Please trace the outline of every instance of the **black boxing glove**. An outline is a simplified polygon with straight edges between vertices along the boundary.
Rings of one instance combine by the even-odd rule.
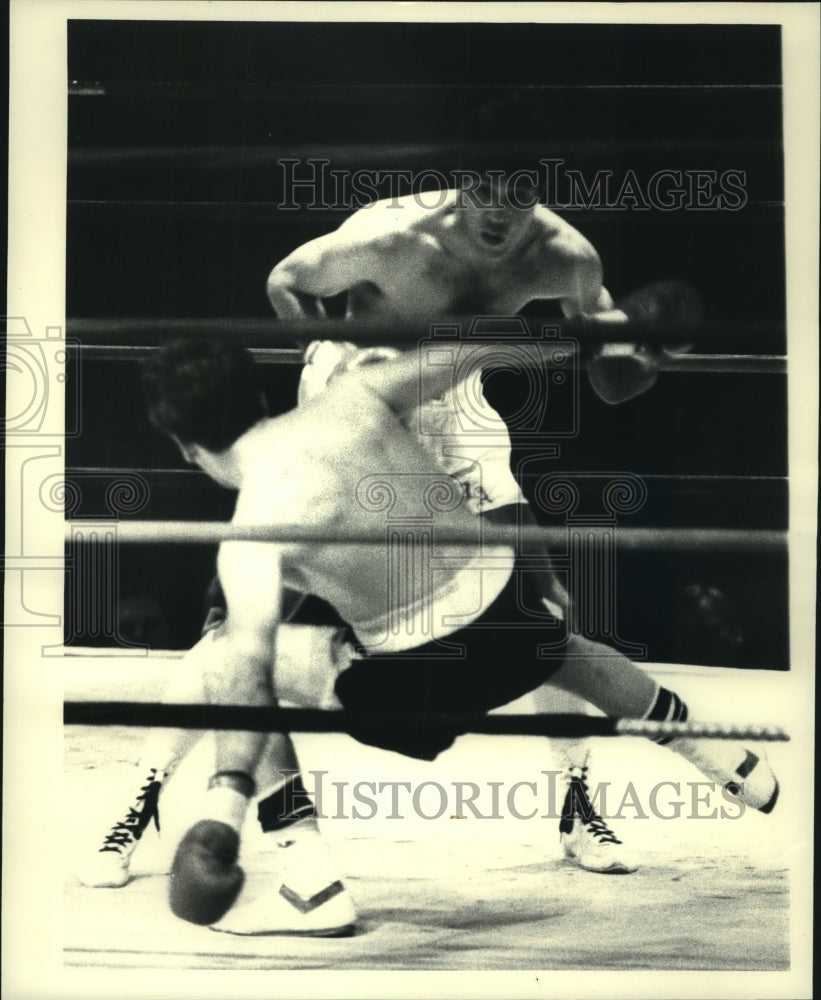
[[[671,327],[693,325],[699,322],[703,315],[703,303],[699,292],[687,282],[679,279],[666,279],[649,284],[626,296],[615,305],[624,313],[630,321],[637,322],[670,323]],[[656,345],[655,351],[663,351],[667,353],[684,353],[692,348],[692,344],[687,342],[676,342]]]
[[[659,370],[657,360],[662,352],[671,353],[688,351],[692,345],[687,343],[656,345],[615,343],[601,345],[592,352],[588,365],[588,378],[597,395],[607,403],[616,404],[632,399],[651,388],[656,382]],[[615,304],[615,308],[623,312],[629,321],[636,322],[670,323],[671,328],[695,324],[701,319],[703,308],[701,297],[695,288],[682,280],[670,279],[651,283],[623,298]]]
[[[659,370],[654,353],[644,345],[622,344],[603,344],[591,357],[588,362],[588,380],[596,393],[605,403],[616,404],[624,402],[637,396],[651,388],[655,383],[658,377]]]
[[[214,820],[200,820],[184,835],[176,851],[172,866],[169,888],[170,908],[177,917],[198,925],[209,925],[221,919],[229,910],[241,891],[244,881],[244,872],[237,862],[239,851],[239,835],[230,825]]]

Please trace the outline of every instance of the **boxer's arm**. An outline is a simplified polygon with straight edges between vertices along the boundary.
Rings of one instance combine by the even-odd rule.
[[[381,363],[346,371],[337,377],[329,388],[348,396],[364,388],[374,393],[401,419],[429,400],[438,398],[456,387],[460,377],[470,377],[482,364],[482,351],[486,350],[488,362],[492,365],[499,358],[495,347],[482,348],[471,345],[469,363],[456,364],[453,350],[422,354],[412,350],[397,360],[387,360]],[[659,370],[655,361],[640,348],[628,344],[626,352],[598,353],[589,361],[588,372],[592,386],[599,396],[608,403],[622,402],[648,389],[656,379]],[[541,347],[543,352],[541,357],[532,349],[527,362],[536,366],[548,362],[552,348],[548,340],[542,345],[534,344],[530,347]],[[618,349],[623,345],[611,345]]]
[[[260,706],[272,705],[274,701],[271,679],[271,666],[276,652],[276,634],[280,619],[281,571],[278,547],[274,545],[232,542],[221,545],[218,560],[218,570],[226,601],[227,613],[224,622],[215,630],[203,672],[204,686],[209,703]],[[268,737],[260,733],[221,731],[216,734],[216,771],[241,771],[253,776]]]
[[[455,385],[454,365],[445,361],[441,364],[423,349],[404,352],[397,358],[348,369],[334,378],[330,388],[343,394],[353,394],[364,389],[374,393],[401,418],[426,401],[440,397]]]
[[[205,816],[188,830],[178,845],[172,864],[169,894],[170,909],[176,916],[199,925],[213,924],[224,916],[239,896],[245,877],[238,863],[241,821],[255,788],[255,774],[269,739],[269,734],[216,729],[214,733],[215,768],[203,806]],[[224,623],[205,635],[187,655],[192,664],[200,666],[206,699],[211,705],[271,706],[274,702],[270,666],[278,619],[276,599],[263,602],[260,594],[279,596],[279,566],[271,547],[231,543],[221,545],[217,567],[229,609]],[[207,715],[203,712],[203,723],[207,726]]]
[[[601,400],[611,404],[624,402],[641,394],[654,385],[658,375],[658,365],[653,353],[641,345],[633,343],[603,343],[592,346],[588,366],[588,377],[592,387]],[[568,282],[570,293],[561,298],[560,303],[564,315],[570,318],[582,317],[604,323],[622,324],[628,321],[628,315],[616,305],[602,282],[602,266],[597,253],[585,241],[572,264],[571,276]]]
[[[563,314],[568,318],[594,318],[598,321],[607,322],[626,322],[627,316],[614,305],[612,298],[602,282],[603,270],[599,256],[590,244],[580,239],[579,246],[565,248],[562,264],[564,275],[562,292],[559,301]]]
[[[344,231],[338,231],[312,241],[300,247],[277,265],[269,275],[267,283],[267,296],[278,318],[313,318],[326,315],[321,299],[339,294],[364,281],[371,280],[378,271],[380,260],[376,247],[357,233],[350,235]]]
[[[443,343],[435,345],[428,344],[403,352],[397,358],[382,358],[376,363],[349,368],[335,377],[329,388],[344,395],[352,395],[364,388],[375,394],[401,419],[426,402],[440,398],[483,368],[486,360],[491,366],[499,360],[498,345],[481,346],[476,344]],[[555,351],[549,342],[528,345],[537,349],[527,352],[526,362],[538,367]]]

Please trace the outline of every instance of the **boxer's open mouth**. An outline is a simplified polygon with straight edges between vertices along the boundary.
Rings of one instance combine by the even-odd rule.
[[[488,231],[482,231],[481,235],[484,242],[491,246],[495,247],[501,245],[504,241],[505,237],[505,233],[500,233]]]

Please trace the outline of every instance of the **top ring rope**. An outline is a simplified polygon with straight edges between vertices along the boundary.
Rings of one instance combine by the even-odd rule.
[[[322,97],[341,100],[352,93],[391,100],[411,94],[428,93],[431,98],[440,99],[443,93],[453,92],[461,101],[464,97],[464,84],[443,82],[349,83],[343,89],[336,83],[313,82],[308,85],[280,83],[273,87],[268,83],[222,80],[218,84],[199,80],[181,81],[174,79],[161,80],[127,79],[87,80],[69,80],[68,96],[167,96],[175,98],[224,98],[228,95],[237,95],[246,100],[302,101],[308,92]],[[775,83],[619,83],[520,83],[471,84],[472,93],[495,98],[501,90],[539,92],[561,91],[567,93],[586,91],[622,92],[626,90],[673,91],[716,91],[737,90],[743,93],[766,90],[779,91],[782,85]]]
[[[515,547],[541,543],[557,547],[567,546],[569,534],[575,530],[589,537],[612,538],[622,550],[703,550],[733,552],[787,552],[787,532],[771,530],[630,528],[580,523],[559,527],[478,525],[463,529],[450,528],[435,530],[437,543],[493,546],[506,545]],[[217,544],[230,541],[264,542],[269,543],[357,544],[386,545],[386,529],[324,532],[302,526],[286,525],[244,525],[227,522],[165,521],[95,521],[78,519],[65,521],[65,538],[71,542],[96,542],[102,533],[109,534],[124,543]]]
[[[555,341],[555,332],[562,338],[576,338],[585,343],[641,342],[660,345],[686,342],[708,346],[717,340],[739,342],[746,347],[755,342],[783,342],[786,328],[782,322],[760,320],[688,323],[634,322],[615,324],[591,320],[567,320],[555,317],[478,317],[457,315],[444,317],[434,323],[418,321],[350,320],[332,319],[291,321],[256,317],[228,318],[77,318],[67,320],[67,337],[79,341],[82,348],[158,348],[174,337],[219,336],[227,337],[251,349],[293,348],[295,341],[305,342],[315,340],[352,341],[362,345],[417,346],[422,343],[435,344],[463,343],[471,345],[505,342],[517,347],[542,345],[552,350],[561,345]],[[543,329],[552,332],[554,336],[542,336]]]

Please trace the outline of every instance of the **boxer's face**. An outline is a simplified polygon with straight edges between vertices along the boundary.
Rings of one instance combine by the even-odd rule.
[[[501,256],[518,243],[532,222],[537,202],[537,192],[533,186],[521,178],[515,182],[508,177],[495,178],[483,180],[476,191],[476,203],[466,208],[467,225],[474,241],[484,252],[492,256]]]

